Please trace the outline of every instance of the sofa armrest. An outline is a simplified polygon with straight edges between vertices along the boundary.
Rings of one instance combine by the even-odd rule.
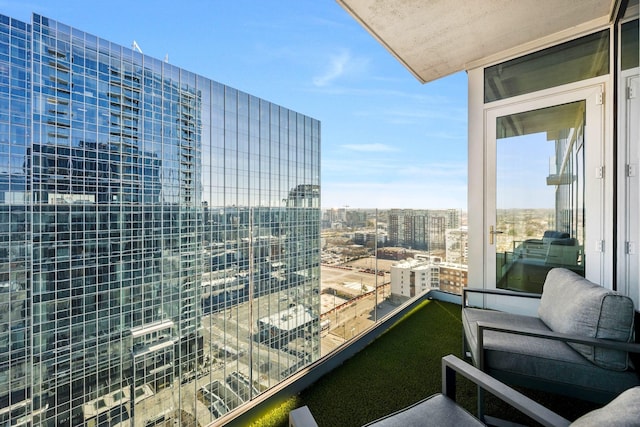
[[[318,427],[318,425],[307,406],[303,406],[292,410],[289,414],[289,427]]]
[[[493,331],[527,336],[580,344],[596,347],[604,348],[640,354],[640,344],[601,339],[565,334],[552,331],[544,331],[533,329],[514,327],[504,327],[506,326],[487,322],[477,322],[478,332],[477,344],[478,366],[484,371],[484,357],[483,344],[485,331]]]
[[[455,390],[456,372],[474,383],[480,388],[489,392],[493,395],[544,426],[567,426],[571,423],[564,418],[480,370],[453,355],[449,355],[442,358],[442,391],[446,396],[455,401]],[[482,413],[478,415],[482,418]]]
[[[544,426],[555,427],[565,427],[570,425],[569,421],[510,387],[455,356],[451,354],[441,359],[442,384],[442,393],[454,402],[456,401],[456,374],[463,376],[472,382],[480,389],[487,391],[499,399]],[[317,424],[307,405],[293,410],[289,414],[289,427],[317,427]],[[478,414],[482,422],[483,414]]]
[[[471,288],[464,287],[462,293],[462,299],[463,307],[469,307],[469,303],[467,295],[469,293],[474,293],[486,295],[493,295],[511,297],[513,297],[539,299],[541,298],[541,294],[534,293],[518,292],[506,290],[497,289],[493,289]]]

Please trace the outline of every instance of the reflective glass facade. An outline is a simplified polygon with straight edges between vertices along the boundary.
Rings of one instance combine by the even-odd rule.
[[[91,426],[204,425],[243,404],[319,357],[319,227],[320,123],[313,119],[46,18],[34,14],[31,25],[0,15],[0,425]]]

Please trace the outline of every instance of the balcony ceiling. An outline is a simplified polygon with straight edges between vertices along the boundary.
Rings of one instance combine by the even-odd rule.
[[[398,0],[336,0],[346,10],[403,64],[419,80],[424,83],[468,68],[469,64],[479,65],[482,61],[504,59],[499,57],[503,51],[513,55],[524,51],[555,35],[557,39],[570,36],[567,31],[585,31],[609,23],[621,0]]]

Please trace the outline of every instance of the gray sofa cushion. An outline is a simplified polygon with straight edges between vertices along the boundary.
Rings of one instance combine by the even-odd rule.
[[[396,412],[365,425],[371,427],[413,427],[432,426],[436,427],[445,426],[486,426],[468,412],[446,396],[441,394],[437,394]]]
[[[478,360],[477,347],[477,337],[478,333],[477,322],[481,321],[489,323],[494,323],[501,326],[508,327],[528,328],[534,330],[549,331],[549,328],[540,319],[536,317],[513,314],[505,312],[490,310],[470,308],[464,308],[462,314],[464,333],[470,348],[472,354],[473,360]],[[535,346],[531,347],[529,337],[524,337],[512,334],[506,334],[489,331],[484,334],[484,347],[487,349],[494,349],[498,347],[508,347],[509,339],[523,341],[512,350],[526,354],[532,351],[538,352]],[[506,341],[504,343],[500,342],[503,337]],[[541,352],[547,352],[543,348]]]
[[[507,376],[516,376],[524,382],[533,384],[538,381],[543,381],[548,384],[552,384],[554,389],[559,390],[570,388],[577,388],[587,395],[617,395],[628,388],[638,385],[638,378],[635,372],[630,370],[622,372],[607,370],[592,363],[563,342],[499,332],[486,331],[484,335],[485,361],[485,371],[507,381]],[[463,308],[462,315],[464,331],[474,360],[478,361],[477,346],[477,321],[497,324],[507,328],[518,327],[544,331],[550,330],[539,318],[483,309]]]
[[[538,313],[540,318],[552,331],[573,335],[627,342],[633,337],[634,302],[628,297],[594,284],[586,279],[567,269],[557,268],[549,271],[544,286]],[[570,343],[572,347],[590,361],[603,368],[622,371],[628,369],[628,356],[626,352]]]
[[[570,427],[589,427],[596,426],[619,427],[625,427],[638,426],[640,423],[640,387],[634,387],[624,392],[602,408],[590,412],[575,420]]]

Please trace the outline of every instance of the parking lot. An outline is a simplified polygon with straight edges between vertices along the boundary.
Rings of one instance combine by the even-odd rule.
[[[355,296],[361,294],[360,289],[354,289],[352,284],[357,283],[364,285],[373,289],[376,283],[375,266],[375,259],[371,257],[350,262],[347,266],[333,266],[323,265],[321,271],[321,288],[324,293],[326,288],[333,288],[348,294]],[[396,261],[382,260],[378,260],[378,272],[377,285],[390,282],[390,267]]]
[[[393,310],[395,306],[386,300],[390,291],[390,276],[388,272],[392,262],[378,263],[379,274],[376,282],[375,267],[375,260],[371,258],[352,262],[352,267],[322,265],[321,294],[321,318],[330,322],[328,329],[322,332],[321,353],[326,354],[374,324],[375,321]],[[378,289],[377,296],[373,291],[377,283]]]

